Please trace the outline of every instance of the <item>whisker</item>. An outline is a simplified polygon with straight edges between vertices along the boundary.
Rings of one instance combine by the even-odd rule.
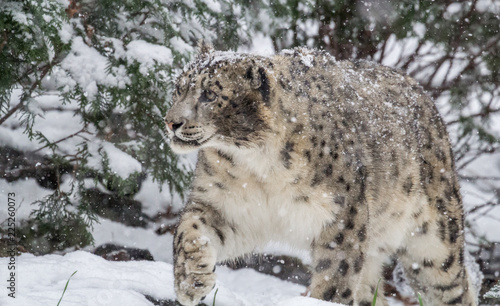
[[[163,130],[159,130],[160,134],[164,141],[168,143],[170,142],[170,138],[167,136],[165,134]]]

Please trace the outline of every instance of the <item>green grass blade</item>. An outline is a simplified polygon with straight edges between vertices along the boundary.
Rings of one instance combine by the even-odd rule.
[[[420,306],[423,306],[423,302],[421,296],[422,295],[418,292],[417,291],[417,296],[419,303]]]
[[[218,292],[218,288],[217,288],[214,295],[213,302],[213,306],[215,306],[215,302],[217,293]]]
[[[373,300],[372,302],[372,306],[375,306],[376,304],[377,297],[379,285],[381,280],[380,278],[379,280],[376,287]]]
[[[58,306],[59,306],[66,291],[70,280],[77,272],[76,270],[68,279],[67,281],[64,289],[60,299],[57,305]]]

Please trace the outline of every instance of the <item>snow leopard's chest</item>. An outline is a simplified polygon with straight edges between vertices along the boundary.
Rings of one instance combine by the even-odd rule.
[[[238,164],[238,156],[232,155],[231,162],[213,152],[205,152],[205,156],[199,163],[194,192],[200,187],[205,191],[202,196],[221,212],[226,220],[233,224],[237,224],[238,228],[252,244],[263,246],[269,242],[276,241],[284,242],[296,247],[308,249],[312,241],[316,239],[325,225],[334,221],[336,212],[333,203],[333,194],[318,188],[313,188],[301,176],[300,171],[282,171],[281,166],[267,156],[260,156],[254,155],[254,159],[242,165]],[[239,158],[252,159],[248,155]]]
[[[330,198],[328,194],[310,190],[306,193],[302,192],[303,187],[283,182],[283,178],[274,177],[262,182],[247,179],[235,183],[228,193],[219,204],[226,218],[239,225],[242,231],[249,234],[249,239],[262,240],[256,244],[261,245],[271,241],[277,241],[286,242],[296,247],[309,248],[311,243],[320,233],[324,225],[333,221],[334,213]]]

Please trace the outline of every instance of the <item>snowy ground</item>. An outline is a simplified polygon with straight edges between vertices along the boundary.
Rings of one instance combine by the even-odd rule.
[[[156,261],[111,262],[84,251],[77,251],[63,255],[49,255],[37,257],[26,253],[16,259],[16,272],[17,286],[15,299],[7,297],[7,290],[4,285],[0,297],[0,305],[9,306],[38,306],[57,305],[68,279],[74,271],[78,271],[71,279],[60,306],[100,305],[113,306],[138,306],[155,305],[144,297],[147,295],[160,300],[174,300],[172,264]],[[330,306],[339,305],[299,296],[305,291],[305,287],[287,282],[246,269],[234,271],[224,267],[218,267],[217,272],[218,276],[216,302],[217,306],[259,305],[308,306]],[[8,280],[7,269],[0,269],[0,279]],[[215,289],[207,297],[205,301],[208,305],[212,305]],[[7,267],[7,258],[0,258],[0,267]]]

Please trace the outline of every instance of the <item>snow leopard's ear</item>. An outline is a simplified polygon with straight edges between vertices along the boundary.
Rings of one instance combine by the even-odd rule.
[[[248,67],[248,68],[244,77],[250,81],[251,88],[252,87],[256,89],[260,87],[261,87],[262,83],[267,81],[267,77],[266,76],[263,68],[256,65]]]
[[[207,57],[210,53],[214,51],[213,45],[209,42],[206,41],[202,39],[198,41],[197,56],[198,59],[202,59]]]
[[[256,65],[248,67],[245,76],[250,82],[250,86],[255,89],[257,89],[261,92],[264,102],[268,103],[269,101],[270,86],[268,78],[265,69]]]

